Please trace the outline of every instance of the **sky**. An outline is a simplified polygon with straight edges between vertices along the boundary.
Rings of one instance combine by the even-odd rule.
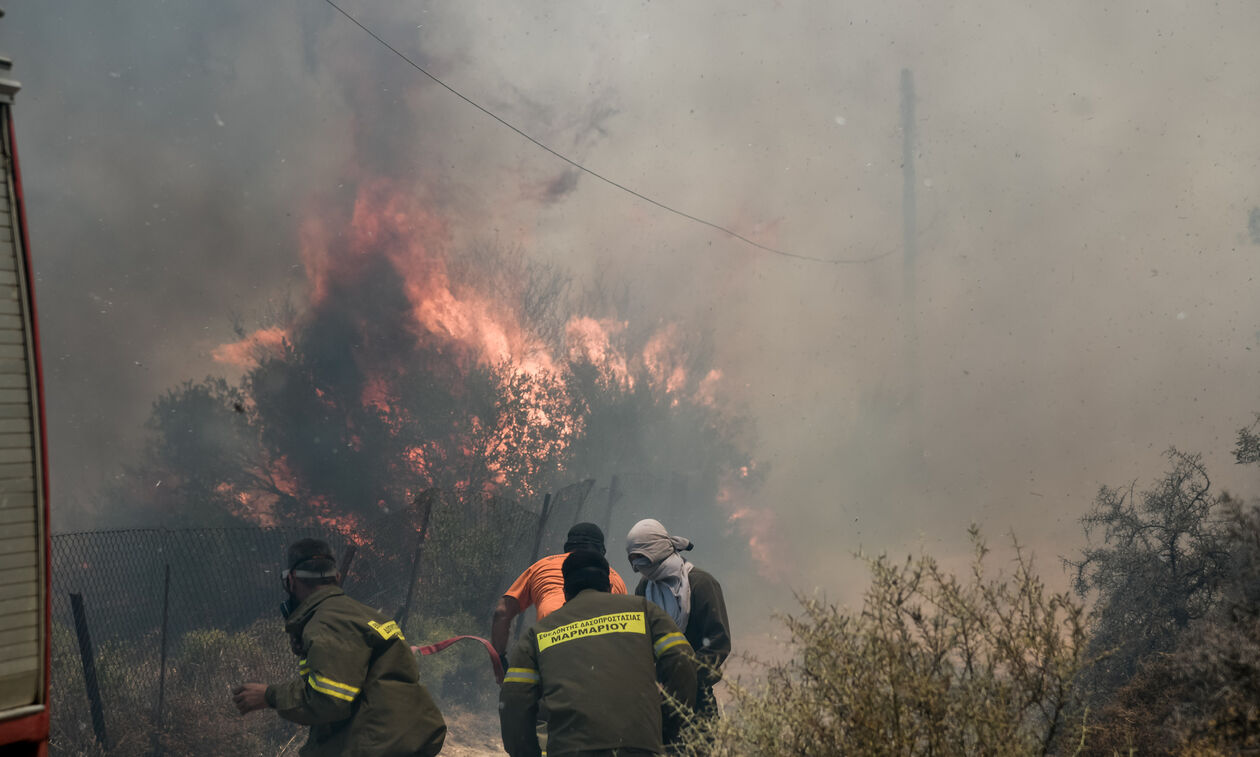
[[[1232,465],[1233,437],[1260,409],[1260,244],[1248,232],[1248,214],[1260,204],[1260,45],[1260,6],[1251,1],[1124,3],[971,0],[960,2],[425,3],[345,0],[345,9],[449,85],[563,154],[638,192],[782,251],[847,263],[812,262],[765,252],[580,174],[425,78],[321,1],[12,0],[0,25],[0,46],[23,85],[15,107],[41,321],[57,531],[118,521],[92,509],[93,493],[134,456],[152,400],[183,381],[226,372],[209,354],[304,286],[297,245],[304,214],[366,174],[399,177],[448,221],[455,243],[508,243],[584,277],[603,276],[630,286],[639,317],[711,334],[726,404],[756,425],[755,459],[766,475],[759,505],[774,512],[774,545],[784,584],[850,598],[865,580],[852,552],[965,554],[967,524],[977,522],[995,543],[1018,537],[1050,574],[1083,543],[1079,522],[1099,488],[1155,479],[1170,445],[1204,455],[1216,485],[1250,497],[1260,488],[1257,472]],[[908,271],[903,252],[901,71],[914,77],[917,259]]]

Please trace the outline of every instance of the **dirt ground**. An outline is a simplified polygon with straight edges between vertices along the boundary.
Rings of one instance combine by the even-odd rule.
[[[473,712],[456,710],[443,713],[448,727],[447,737],[441,754],[445,757],[486,757],[505,754],[502,745],[498,721],[492,712]]]

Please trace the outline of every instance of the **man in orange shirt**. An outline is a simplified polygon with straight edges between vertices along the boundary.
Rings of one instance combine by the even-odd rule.
[[[564,553],[547,556],[539,560],[522,573],[500,599],[494,611],[491,633],[491,642],[501,658],[505,660],[511,625],[514,618],[532,605],[536,605],[539,620],[564,605],[565,601],[562,565],[569,552],[580,549],[591,550],[605,555],[604,535],[599,527],[591,523],[577,523],[569,530],[563,547]],[[610,568],[611,594],[627,594],[626,585],[620,576]]]

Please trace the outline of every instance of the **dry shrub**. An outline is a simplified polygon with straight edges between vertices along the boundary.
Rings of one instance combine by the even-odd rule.
[[[733,700],[724,717],[710,723],[692,722],[685,754],[738,755],[1017,755],[1046,754],[1057,748],[1075,751],[1082,737],[1080,722],[1067,714],[1073,703],[1072,684],[1082,662],[1085,638],[1082,607],[1068,595],[1049,593],[1017,544],[1012,575],[990,577],[984,570],[987,549],[975,526],[971,529],[974,554],[968,575],[952,575],[926,554],[897,565],[886,557],[867,560],[872,580],[859,613],[814,599],[800,598],[802,613],[784,618],[794,653],[788,662],[764,665],[765,676],[752,685],[732,684]]]
[[[1114,753],[1178,757],[1260,753],[1260,628],[1253,619],[1226,627],[1203,623],[1191,627],[1174,653],[1156,655],[1144,662],[1135,676],[1113,696],[1099,714],[1097,728],[1091,728],[1090,745],[1084,756],[1110,757]]]
[[[183,636],[167,673],[163,742],[166,754],[179,755],[211,754],[258,755],[296,754],[296,748],[305,742],[305,729],[281,720],[270,709],[241,718],[232,702],[230,692],[233,686],[248,681],[276,683],[296,677],[297,663],[289,648],[288,641],[277,619],[258,622],[237,634],[214,629],[192,631]],[[272,671],[285,668],[289,674],[277,677],[261,671]],[[286,744],[292,748],[282,752]]]
[[[1221,583],[1227,576],[1232,553],[1218,522],[1221,505],[1231,501],[1227,495],[1216,495],[1200,455],[1183,453],[1174,448],[1165,453],[1172,465],[1149,489],[1102,487],[1089,513],[1082,518],[1088,542],[1079,559],[1066,561],[1075,571],[1074,587],[1079,596],[1095,598],[1090,625],[1089,667],[1082,672],[1082,686],[1095,710],[1110,702],[1118,691],[1134,679],[1142,665],[1159,655],[1171,652],[1189,627],[1212,614],[1219,603]]]
[[[164,755],[228,755],[276,757],[295,754],[307,737],[307,728],[281,720],[269,709],[241,718],[231,700],[230,689],[243,682],[281,683],[297,677],[297,662],[278,618],[260,620],[238,632],[209,628],[193,630],[171,641],[167,662],[163,714],[160,730],[157,717],[158,641],[155,635],[133,642],[108,641],[96,646],[96,660],[110,749],[106,752],[95,740],[75,634],[61,625],[54,626],[52,752],[56,755],[142,755],[155,753],[158,730]],[[474,644],[460,644],[440,654],[420,659],[421,681],[428,686],[444,711],[472,712],[484,719],[496,690],[484,650]],[[420,639],[431,641],[451,636],[474,625],[472,616],[426,618],[418,613],[412,617]]]
[[[232,686],[250,680],[265,680],[278,663],[296,673],[296,664],[277,621],[261,621],[236,634],[215,629],[193,630],[172,643],[168,654],[160,746],[167,755],[275,755],[295,752],[305,737],[294,738],[299,728],[265,712],[242,718],[236,711],[229,694]],[[62,755],[140,755],[153,753],[157,746],[157,637],[131,642],[110,641],[98,645],[96,658],[110,750],[104,751],[95,739],[74,632],[57,625],[54,629],[52,753]]]
[[[1218,755],[1260,752],[1260,511],[1228,498],[1219,533],[1230,560],[1216,589],[1220,599],[1207,616],[1190,624],[1178,637],[1171,652],[1149,655],[1132,678],[1113,694],[1099,714],[1100,734],[1091,738],[1091,754],[1106,755],[1127,749],[1143,755]]]

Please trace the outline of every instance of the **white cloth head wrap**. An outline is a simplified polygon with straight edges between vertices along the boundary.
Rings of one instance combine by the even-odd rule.
[[[693,548],[691,541],[683,537],[671,536],[659,521],[652,519],[644,519],[635,524],[628,533],[626,550],[628,557],[642,556],[650,561],[650,565],[644,569],[634,568],[648,580],[645,592],[646,597],[660,606],[668,613],[681,630],[685,631],[691,607],[691,593],[689,574],[694,566],[683,558],[679,552]]]

